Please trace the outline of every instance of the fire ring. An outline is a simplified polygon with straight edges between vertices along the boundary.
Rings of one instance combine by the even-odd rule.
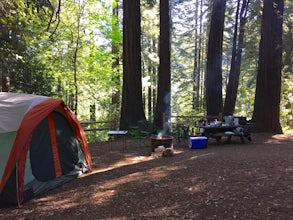
[[[152,152],[154,152],[154,149],[158,147],[159,146],[164,146],[166,148],[173,148],[173,136],[167,135],[159,136],[155,135],[157,136],[152,136],[151,139],[151,144]]]

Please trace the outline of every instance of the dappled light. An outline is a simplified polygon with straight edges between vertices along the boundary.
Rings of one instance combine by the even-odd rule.
[[[285,140],[292,141],[293,140],[293,136],[289,134],[285,135],[283,135],[277,134],[279,135],[274,135],[271,137],[280,141],[287,141]]]
[[[175,143],[175,154],[171,157],[150,154],[149,146],[138,148],[136,144],[130,145],[129,142],[125,152],[121,149],[110,150],[107,144],[90,147],[93,158],[93,170],[79,178],[23,204],[18,210],[13,207],[0,207],[0,219],[30,218],[35,219],[55,218],[62,219],[77,219],[81,217],[92,219],[160,219],[168,218],[175,219],[203,219],[207,218],[214,219],[254,219],[260,216],[272,216],[272,220],[279,216],[289,217],[292,213],[292,199],[288,186],[292,181],[293,172],[292,161],[292,136],[275,136],[263,134],[254,134],[252,143],[246,144],[235,143],[218,145],[211,141],[206,149],[194,150],[190,149],[184,144]]]
[[[264,141],[264,143],[269,144],[281,144],[285,141],[292,141],[293,139],[292,135],[288,134],[283,135],[282,133],[282,135],[280,134],[272,135],[266,134],[267,138],[268,139]]]
[[[188,160],[194,160],[199,159],[199,158],[213,155],[215,153],[207,153],[209,154],[205,154],[193,156]]]
[[[130,165],[145,161],[146,161],[154,159],[149,157],[143,156],[138,156],[133,158],[131,157],[127,157],[122,160],[110,165],[109,167],[100,169],[95,169],[91,172],[87,174],[82,177],[80,178],[82,178],[88,175],[92,175],[98,173],[108,171],[117,168]]]
[[[208,183],[204,183],[204,184],[202,183],[198,184],[199,180],[198,178],[192,178],[191,181],[190,185],[185,187],[184,188],[185,191],[190,194],[194,194],[205,190],[209,185]]]
[[[98,192],[96,193],[92,196],[93,200],[97,202],[98,204],[107,200],[111,200],[111,197],[116,194],[118,188],[119,189],[122,185],[127,184],[133,182],[143,185],[143,184],[153,182],[157,182],[168,175],[170,171],[171,172],[180,168],[178,166],[177,168],[171,167],[163,167],[165,166],[161,167],[155,168],[145,172],[138,172],[127,175],[104,182],[104,184],[97,186]],[[136,192],[129,192],[130,194]],[[103,200],[100,199],[103,198],[107,198]]]
[[[281,141],[277,139],[270,139],[265,142],[267,144],[281,144]]]
[[[53,202],[53,206],[58,207],[60,207],[62,209],[69,209],[74,207],[78,205],[79,204],[75,201],[74,201],[70,198],[64,198],[61,200],[55,201],[54,198],[52,198]],[[41,208],[46,209],[47,209],[49,208],[43,207]],[[77,197],[79,196],[77,195],[76,195]],[[76,191],[75,194],[77,193]]]
[[[180,204],[174,204],[170,206],[165,206],[163,204],[160,208],[156,209],[144,210],[143,215],[143,217],[148,218],[162,218],[162,216],[166,216],[170,215],[170,212],[176,212],[177,209],[180,208]]]
[[[107,201],[112,199],[111,197],[115,194],[115,190],[111,189],[104,189],[106,190],[102,192],[94,193],[94,195],[92,195],[90,199],[91,199],[91,202],[96,203],[102,205],[106,203]],[[101,189],[103,189],[103,186],[98,187]]]
[[[203,220],[248,220],[252,219],[279,220],[293,220],[293,111],[293,69],[292,0],[231,1],[221,0],[148,0],[144,1],[48,0],[0,0],[0,96],[0,165],[0,220],[60,219],[147,220],[151,219],[166,220],[188,219]],[[38,99],[32,99],[32,94],[38,94]]]

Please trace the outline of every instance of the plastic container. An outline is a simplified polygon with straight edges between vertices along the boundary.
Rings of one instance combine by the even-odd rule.
[[[204,136],[199,136],[201,137],[190,137],[189,140],[189,148],[194,149],[199,149],[206,148],[208,143],[208,138]]]

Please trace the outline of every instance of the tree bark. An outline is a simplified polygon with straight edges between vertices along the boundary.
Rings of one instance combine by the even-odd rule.
[[[123,3],[123,80],[122,97],[122,101],[120,123],[120,129],[129,129],[129,127],[138,125],[139,121],[145,121],[145,115],[143,109],[142,95],[141,66],[141,46],[140,42],[141,36],[141,28],[140,23],[141,19],[140,8],[140,0],[124,0]]]
[[[215,0],[213,4],[209,36],[208,43],[207,61],[206,84],[206,103],[207,115],[217,115],[222,112],[223,107],[222,88],[222,52],[223,36],[224,20],[225,16],[226,0]]]
[[[159,60],[160,58],[158,81],[158,89],[156,109],[155,113],[154,124],[159,128],[163,129],[167,131],[169,130],[169,125],[168,123],[171,117],[171,85],[170,62],[170,27],[169,4],[169,0],[160,0],[160,27],[159,50]]]
[[[235,24],[233,42],[233,46],[230,71],[228,84],[226,90],[226,96],[224,106],[223,114],[226,115],[233,115],[234,113],[237,96],[239,81],[241,66],[242,54],[242,50],[244,38],[245,26],[247,19],[247,13],[248,7],[250,0],[243,0],[241,9],[240,14],[240,20],[239,35],[238,32],[238,19],[239,15],[240,0],[238,0],[237,10],[236,15],[236,20]],[[238,38],[238,44],[237,41],[237,36]]]
[[[198,12],[199,4],[200,3],[196,2],[195,9],[195,14],[194,16],[195,20],[194,47],[193,67],[193,78],[192,76],[193,84],[192,103],[192,109],[195,110],[199,105],[199,78],[200,80],[199,74],[200,76],[199,67],[198,69],[199,63],[198,64],[199,58],[198,59],[199,54],[199,50],[200,46],[198,43],[199,39],[198,28]]]
[[[252,117],[255,130],[261,132],[282,133],[282,129],[280,123],[280,104],[281,82],[282,56],[282,28],[283,20],[284,0],[266,0],[264,2],[262,18],[261,34],[258,69],[256,89],[253,119]]]

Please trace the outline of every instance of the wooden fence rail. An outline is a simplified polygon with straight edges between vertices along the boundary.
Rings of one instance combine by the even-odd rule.
[[[107,121],[97,121],[81,122],[81,124],[85,132],[90,132],[103,131],[116,130],[116,122],[114,121],[109,120]]]
[[[103,131],[116,130],[117,128],[117,122],[113,120],[107,120],[105,121],[93,121],[81,122],[81,124],[85,132],[92,132]],[[178,124],[194,124],[195,121],[201,117],[199,116],[171,116],[171,125],[172,127]]]
[[[85,132],[92,132],[103,131],[116,130],[117,128],[117,121],[113,120],[107,120],[105,121],[93,121],[81,122],[81,124]],[[171,116],[171,122],[170,127],[171,125],[171,130],[175,128],[178,125],[183,125],[181,124],[189,125],[193,127],[195,125],[195,121],[200,119],[204,117],[205,116]],[[218,117],[216,116],[212,116],[213,118]],[[211,116],[207,116],[207,118],[211,117]]]

